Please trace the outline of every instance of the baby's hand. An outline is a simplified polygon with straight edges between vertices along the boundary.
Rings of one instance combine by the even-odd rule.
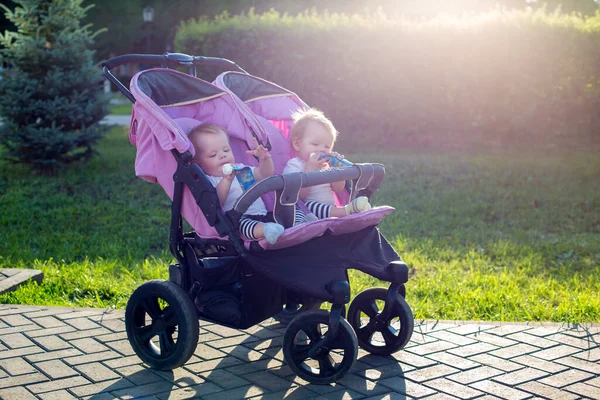
[[[344,155],[341,154],[334,151],[333,150],[330,154],[333,156],[338,158],[339,159],[343,159],[345,158]]]
[[[305,165],[304,171],[307,172],[320,171],[318,170],[326,169],[328,165],[326,161],[322,160],[319,160],[320,154],[316,153],[312,153],[309,158]]]
[[[271,158],[271,156],[269,152],[263,145],[258,143],[256,137],[254,137],[255,149],[246,151],[246,153],[254,156],[258,158],[261,162],[267,159]]]

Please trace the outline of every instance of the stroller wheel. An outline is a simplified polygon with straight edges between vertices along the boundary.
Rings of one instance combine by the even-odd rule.
[[[198,342],[199,335],[197,311],[191,299],[181,287],[170,281],[153,280],[142,284],[133,293],[126,306],[125,319],[126,332],[131,346],[140,359],[145,362],[153,368],[161,370],[171,370],[184,364],[193,354]]]
[[[288,302],[284,307],[281,312],[274,316],[273,318],[283,324],[289,324],[295,317],[304,312],[315,310],[319,309],[321,305],[321,301],[316,301],[312,302],[308,302],[304,304],[300,304],[293,302]]]
[[[329,325],[329,314],[325,309],[301,314],[294,318],[284,333],[283,344],[284,358],[292,370],[301,378],[313,384],[328,384],[338,381],[351,369],[356,360],[358,352],[358,344],[356,336],[352,328],[344,318],[340,318],[339,330],[332,343],[326,347],[321,346],[322,341],[326,336]],[[311,356],[310,353],[320,348],[316,355]]]
[[[381,355],[389,355],[403,348],[409,341],[414,328],[414,318],[410,307],[401,294],[397,294],[394,299],[395,303],[387,320],[381,320],[377,318],[383,309],[387,295],[387,288],[370,288],[358,294],[349,307],[348,320],[356,333],[360,347],[372,354]]]

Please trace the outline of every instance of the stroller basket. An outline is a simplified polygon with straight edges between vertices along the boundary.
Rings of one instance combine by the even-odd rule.
[[[393,208],[385,206],[340,218],[329,218],[293,226],[300,188],[347,180],[346,200],[375,193],[384,180],[385,170],[382,164],[355,164],[348,168],[306,173],[281,174],[284,165],[293,154],[288,139],[292,112],[307,105],[295,94],[275,84],[249,74],[232,61],[219,58],[193,56],[177,53],[166,53],[162,55],[125,55],[108,60],[103,65],[104,74],[133,104],[130,140],[137,148],[135,171],[140,178],[161,185],[172,201],[169,247],[177,262],[169,267],[170,281],[149,281],[139,286],[128,301],[125,321],[128,338],[136,354],[153,368],[172,369],[184,364],[195,351],[198,340],[198,319],[244,330],[268,318],[292,319],[284,334],[283,349],[286,362],[301,378],[316,384],[328,384],[341,379],[353,366],[360,346],[372,354],[388,355],[404,347],[412,335],[414,322],[411,310],[404,298],[409,269],[376,227]],[[222,209],[215,189],[202,169],[191,161],[195,151],[186,135],[191,128],[205,122],[217,124],[227,131],[236,160],[252,166],[259,162],[245,152],[255,146],[255,140],[269,149],[275,165],[275,175],[257,182],[239,197],[232,209],[226,212]],[[251,204],[260,197],[286,231],[273,246],[264,240],[253,241],[242,238],[237,230],[240,219]],[[350,302],[349,268],[357,269],[390,283],[389,288],[371,288],[360,293],[351,303],[346,316],[345,304]],[[149,65],[155,67],[135,74],[128,89],[110,70],[129,63]],[[223,73],[212,84],[196,77],[198,65],[210,65],[233,71]],[[332,303],[330,312],[315,309],[324,301]],[[194,228],[193,232],[183,233],[183,218]],[[188,75],[175,70],[183,66],[188,68]]]

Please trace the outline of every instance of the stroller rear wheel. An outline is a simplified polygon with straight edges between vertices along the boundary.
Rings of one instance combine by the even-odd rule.
[[[132,348],[141,360],[145,362],[153,368],[161,370],[171,370],[184,364],[193,354],[197,346],[199,335],[197,312],[191,299],[181,287],[170,281],[153,280],[142,284],[134,291],[127,304],[125,315],[125,323],[127,335]]]
[[[360,347],[372,354],[381,355],[389,355],[403,348],[411,338],[414,327],[414,318],[410,307],[400,292],[394,298],[394,304],[388,317],[384,319],[380,318],[387,296],[388,289],[382,288],[370,288],[358,294],[349,306],[348,320],[356,333]]]
[[[317,311],[310,311],[299,315],[292,320],[284,334],[283,343],[284,358],[292,370],[301,378],[313,384],[328,384],[338,381],[351,369],[357,359],[358,351],[358,344],[356,336],[352,328],[345,319],[341,317],[337,334],[329,345],[324,346],[323,341],[326,337],[330,321],[329,312],[322,310]]]

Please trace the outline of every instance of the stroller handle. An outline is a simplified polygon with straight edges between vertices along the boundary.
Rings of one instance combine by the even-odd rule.
[[[283,210],[288,206],[295,204],[299,197],[300,188],[340,181],[353,181],[353,198],[359,195],[364,195],[369,197],[376,192],[383,181],[385,173],[383,164],[373,164],[355,164],[351,167],[343,168],[334,168],[324,171],[308,172],[300,172],[289,174],[271,176],[258,182],[248,189],[235,203],[233,209],[229,212],[230,216],[237,220],[243,215],[252,203],[265,193],[276,191],[276,209]],[[297,193],[286,193],[286,188],[295,187],[290,190]],[[289,198],[294,199],[290,204],[284,204]],[[300,184],[294,185],[294,181]]]
[[[112,74],[110,70],[119,66],[127,64],[145,64],[153,67],[158,66],[169,68],[175,68],[179,66],[189,66],[189,74],[196,77],[196,66],[202,65],[219,67],[228,70],[236,70],[244,73],[248,73],[234,62],[227,59],[214,57],[194,56],[181,53],[169,53],[167,52],[161,55],[145,54],[130,54],[114,57],[102,63],[103,71],[104,76],[111,82],[133,103],[135,103],[135,99],[127,87]]]

